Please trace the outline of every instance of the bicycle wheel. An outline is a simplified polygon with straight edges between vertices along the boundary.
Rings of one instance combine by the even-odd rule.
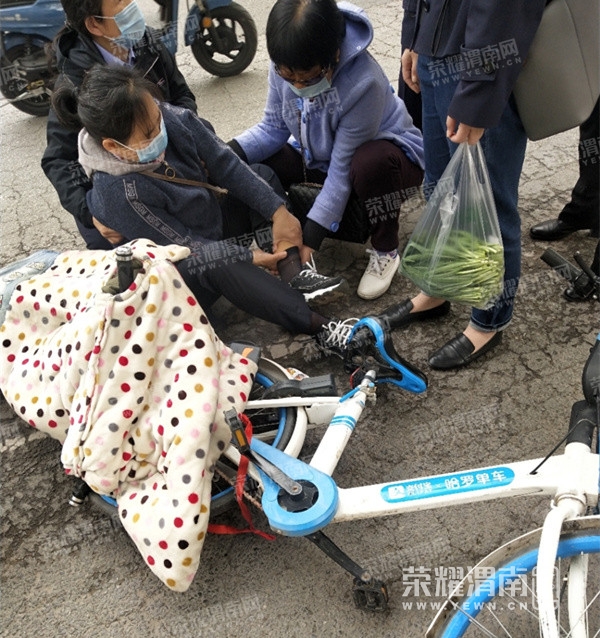
[[[285,450],[288,445],[296,427],[298,412],[297,408],[280,408],[276,409],[249,410],[245,412],[253,424],[253,435],[281,450]],[[235,505],[235,493],[230,481],[235,481],[237,473],[237,466],[224,457],[217,462],[217,471],[213,478],[211,505],[211,517],[224,513]],[[249,400],[257,400],[261,398],[266,389],[278,381],[288,378],[283,369],[273,362],[261,358],[255,380],[250,393]],[[93,492],[89,496],[92,505],[115,520],[119,520],[116,500],[109,496],[102,496]]]
[[[510,542],[489,555],[474,567],[450,596],[428,629],[427,637],[452,638],[464,636],[514,636],[520,638],[540,635],[535,579],[541,528]],[[559,625],[559,636],[600,636],[600,516],[577,519],[566,524],[560,539],[555,568],[555,609]],[[569,586],[576,588],[576,617],[569,617]]]

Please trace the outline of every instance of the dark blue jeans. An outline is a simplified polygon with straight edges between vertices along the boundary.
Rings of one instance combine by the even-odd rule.
[[[498,331],[506,327],[510,322],[521,269],[521,228],[518,207],[518,187],[523,164],[527,141],[526,135],[511,98],[497,126],[486,130],[481,140],[481,144],[490,178],[504,247],[505,269],[503,292],[490,310],[471,309],[471,326],[486,332]],[[440,69],[439,60],[419,55],[418,70],[422,99],[425,160],[425,191],[429,193],[442,174],[457,146],[446,138],[446,121],[451,101],[458,83],[458,77],[444,76],[443,78],[432,75],[431,70]]]

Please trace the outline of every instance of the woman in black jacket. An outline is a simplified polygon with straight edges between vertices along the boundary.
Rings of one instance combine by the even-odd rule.
[[[67,82],[79,88],[86,72],[95,64],[126,65],[136,69],[157,87],[163,101],[197,112],[195,97],[178,68],[174,57],[161,41],[156,31],[147,27],[135,0],[61,0],[66,16],[66,27],[57,36],[54,43],[54,53],[60,74],[57,83],[57,88]],[[63,207],[74,216],[79,231],[89,249],[108,249],[113,246],[97,231],[86,203],[86,193],[92,186],[78,162],[77,133],[62,126],[51,108],[47,126],[47,146],[41,162],[42,168],[56,190]]]

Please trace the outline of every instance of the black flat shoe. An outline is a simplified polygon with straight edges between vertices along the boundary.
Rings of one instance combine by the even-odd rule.
[[[502,341],[502,332],[497,332],[488,342],[476,351],[473,343],[462,333],[454,337],[439,349],[431,354],[428,362],[431,367],[435,369],[446,370],[466,366],[492,349]]]
[[[589,230],[586,228],[581,228],[573,226],[559,219],[555,219],[542,222],[531,227],[530,230],[530,236],[536,240],[553,241],[562,239],[577,231],[584,230]],[[598,237],[598,229],[589,229],[591,236]]]
[[[411,312],[414,306],[410,299],[407,299],[402,302],[386,309],[377,318],[381,320],[386,327],[393,329],[408,325],[413,322],[434,319],[447,315],[450,309],[450,302],[445,301],[440,305],[425,311]]]

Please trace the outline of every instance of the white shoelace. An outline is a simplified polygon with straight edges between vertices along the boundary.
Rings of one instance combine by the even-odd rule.
[[[376,250],[372,249],[366,249],[366,253],[370,254],[369,262],[365,271],[365,274],[372,274],[381,275],[389,262],[394,261],[394,258],[387,255],[383,255],[379,254]]]
[[[346,343],[352,329],[359,319],[355,318],[349,318],[343,321],[330,321],[325,327],[329,333],[325,341],[325,346],[332,347],[342,348]]]
[[[318,274],[314,260],[314,258],[311,254],[310,260],[304,263],[302,268],[301,275],[304,271],[305,274]]]

